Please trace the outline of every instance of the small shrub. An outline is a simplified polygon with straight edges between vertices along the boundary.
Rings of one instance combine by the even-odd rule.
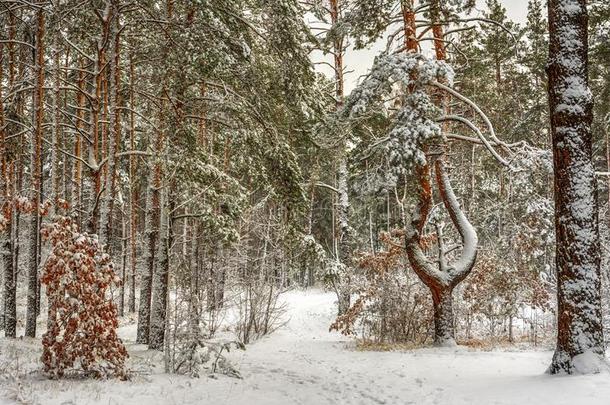
[[[62,377],[67,369],[79,368],[88,376],[103,378],[114,376],[126,379],[125,361],[128,356],[126,349],[116,333],[118,325],[116,307],[107,296],[108,287],[119,285],[120,281],[113,271],[113,265],[108,254],[104,253],[96,237],[80,232],[75,222],[70,217],[58,217],[54,222],[44,226],[42,232],[43,239],[51,243],[51,251],[44,265],[41,280],[46,286],[49,299],[49,328],[42,341],[44,371],[52,377]]]

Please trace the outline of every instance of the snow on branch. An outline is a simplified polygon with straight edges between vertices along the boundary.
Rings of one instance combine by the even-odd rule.
[[[471,129],[478,137],[482,143],[488,150],[496,160],[506,167],[510,166],[510,163],[500,156],[493,146],[491,144],[484,136],[478,127],[469,120],[463,117],[452,115],[448,116],[443,116],[438,119],[439,122],[448,121],[454,121],[459,122],[465,125]]]
[[[476,231],[463,212],[455,195],[448,176],[445,169],[443,161],[440,159],[435,162],[437,181],[439,187],[439,191],[442,196],[442,200],[449,214],[461,237],[463,246],[462,252],[457,261],[449,264],[450,275],[452,283],[456,284],[465,278],[472,268],[475,262],[477,254],[478,238]]]
[[[396,93],[402,89],[410,89],[401,96],[401,102],[394,106],[398,111],[391,116],[392,125],[387,137],[387,141],[381,142],[389,159],[391,170],[390,176],[397,178],[408,173],[414,165],[423,165],[427,162],[423,146],[427,141],[441,137],[441,129],[434,117],[439,114],[438,108],[434,103],[426,87],[433,82],[441,81],[453,84],[453,69],[443,61],[429,59],[418,53],[402,53],[400,54],[383,54],[377,57],[370,73],[346,100],[344,107],[339,113],[340,119],[348,121],[353,124],[366,117],[369,110],[387,110],[388,100],[395,99]]]

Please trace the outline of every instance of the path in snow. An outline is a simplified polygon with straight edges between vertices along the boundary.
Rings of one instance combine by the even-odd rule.
[[[147,379],[139,378],[131,382],[63,381],[51,382],[40,379],[28,382],[32,397],[42,404],[189,404],[274,405],[305,404],[315,405],[334,404],[407,404],[426,405],[430,404],[483,405],[501,404],[606,405],[610,403],[610,375],[552,377],[542,374],[550,360],[552,352],[483,352],[464,349],[425,349],[406,352],[362,352],[353,350],[353,341],[327,330],[335,311],[333,294],[317,291],[287,293],[284,297],[289,307],[290,319],[284,327],[248,347],[245,352],[232,353],[231,357],[245,379],[238,380],[226,377],[193,379],[179,376],[154,375]],[[130,351],[134,357],[153,356],[141,347],[130,345]],[[131,335],[128,327],[123,333]]]

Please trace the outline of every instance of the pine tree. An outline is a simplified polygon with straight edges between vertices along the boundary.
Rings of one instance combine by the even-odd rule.
[[[597,190],[592,158],[591,126],[593,119],[593,99],[588,83],[588,18],[585,0],[550,0],[549,5],[549,62],[548,67],[549,89],[549,103],[553,143],[555,186],[555,220],[557,244],[556,253],[558,316],[558,328],[557,345],[549,373],[582,373],[599,372],[601,361],[604,355],[604,346],[601,307],[601,285]]]

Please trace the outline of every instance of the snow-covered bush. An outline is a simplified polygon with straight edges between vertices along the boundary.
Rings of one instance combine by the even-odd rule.
[[[46,286],[49,299],[49,329],[43,337],[43,353],[42,358],[45,372],[52,377],[62,377],[67,370],[78,367],[87,375],[97,377],[114,377],[128,378],[125,362],[128,354],[116,331],[118,324],[116,307],[107,295],[109,287],[119,285],[120,281],[114,271],[110,256],[104,252],[96,236],[80,232],[76,223],[70,217],[57,217],[54,222],[44,225],[41,233],[44,239],[51,243],[51,250],[42,270],[41,282]]]
[[[226,341],[218,342],[204,339],[199,335],[194,334],[182,341],[178,342],[176,358],[173,373],[187,375],[195,378],[199,378],[205,369],[210,373],[218,373],[238,378],[241,378],[239,371],[223,354],[223,352],[228,352],[234,347],[241,350],[245,350],[245,346],[242,343],[234,341]]]

